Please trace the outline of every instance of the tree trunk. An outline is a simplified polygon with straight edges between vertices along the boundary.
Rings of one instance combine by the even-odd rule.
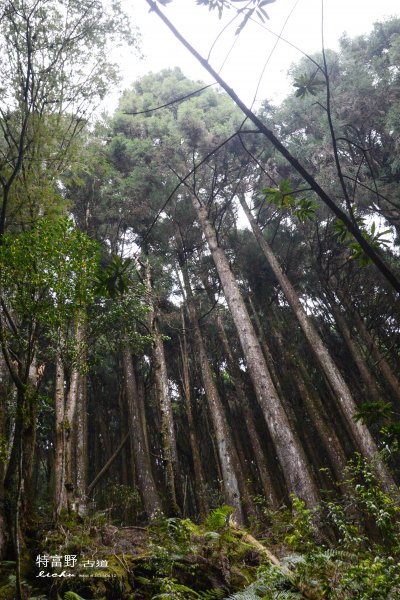
[[[205,482],[201,458],[199,449],[200,445],[197,437],[192,408],[192,399],[190,381],[189,359],[185,323],[183,309],[181,314],[182,322],[182,339],[180,339],[181,363],[182,365],[181,378],[186,414],[188,420],[190,444],[192,453],[195,487],[195,493],[197,506],[200,518],[204,519],[208,511],[208,505],[206,497]]]
[[[153,335],[153,346],[154,366],[156,387],[161,416],[161,432],[164,464],[165,470],[168,498],[169,511],[176,515],[180,514],[180,509],[177,500],[177,493],[176,491],[179,480],[179,465],[173,415],[169,389],[167,368],[163,343],[159,327],[153,296],[149,263],[146,264],[146,280],[149,297],[150,313],[150,329]]]
[[[77,495],[76,482],[77,465],[76,460],[77,422],[77,414],[79,411],[79,391],[80,369],[80,354],[82,349],[84,330],[80,315],[77,315],[74,327],[74,342],[78,356],[72,363],[69,383],[69,387],[66,400],[64,424],[65,448],[65,484],[67,507],[68,511],[75,511],[77,507],[76,502]]]
[[[146,442],[139,402],[136,378],[129,347],[125,341],[122,350],[122,358],[126,399],[127,403],[130,433],[130,438],[132,442],[133,458],[138,486],[145,512],[149,518],[153,517],[157,512],[161,511],[161,505],[154,480],[151,467],[150,457],[147,451]]]
[[[263,252],[266,259],[277,279],[283,291],[288,302],[296,316],[303,332],[310,345],[313,352],[336,396],[338,405],[345,419],[348,428],[358,448],[365,458],[373,463],[378,477],[387,490],[394,486],[394,481],[387,467],[378,455],[377,447],[367,427],[359,421],[355,421],[356,407],[355,402],[347,385],[331,357],[329,352],[313,324],[305,312],[298,296],[287,277],[283,272],[272,250],[264,237],[242,195],[239,198],[242,207],[250,223],[255,236]]]
[[[333,300],[329,300],[329,306],[337,326],[338,330],[342,336],[356,365],[365,387],[364,390],[364,397],[367,402],[371,400],[377,402],[382,398],[382,394],[378,389],[375,379],[368,366],[356,342],[353,338],[350,330],[340,310]]]
[[[117,448],[110,457],[105,464],[97,474],[93,480],[87,487],[87,495],[90,496],[92,492],[98,483],[105,475],[113,464],[121,452],[124,447],[127,440],[130,434],[130,432],[126,433],[121,442]]]
[[[227,337],[219,311],[217,309],[215,317],[215,321],[217,326],[218,335],[222,344],[228,364],[228,368],[232,375],[232,378],[236,393],[238,409],[243,415],[248,435],[249,440],[253,453],[264,494],[271,508],[278,509],[280,504],[272,479],[269,472],[268,464],[265,457],[254,421],[253,413],[250,407],[238,362],[238,358],[234,356],[233,351]],[[213,295],[206,281],[202,280],[212,301],[214,301]]]
[[[206,210],[193,195],[193,204],[214,260],[229,308],[238,333],[243,352],[258,400],[273,441],[286,483],[288,491],[295,494],[310,506],[315,505],[318,501],[318,492],[302,447],[291,427],[287,416],[283,408],[267,367],[264,356],[239,289],[224,252],[218,245],[215,231],[208,220]]]
[[[8,390],[8,383],[9,373],[2,353],[0,350],[0,561],[2,561],[4,557],[8,543],[5,516],[5,507],[4,502],[5,498],[4,481],[7,459],[7,447],[6,442],[7,438],[6,431],[6,405]]]
[[[361,338],[364,342],[374,361],[377,369],[382,373],[387,385],[390,389],[394,399],[398,408],[400,408],[400,382],[387,361],[381,353],[378,346],[368,330],[363,320],[356,310],[351,313],[353,320]]]
[[[54,458],[53,481],[53,521],[56,523],[62,509],[66,508],[65,471],[65,403],[64,380],[64,366],[58,353],[56,360],[55,387],[55,447]]]
[[[79,374],[78,389],[78,398],[76,414],[76,478],[75,482],[76,486],[76,494],[79,512],[85,512],[86,508],[87,469],[88,461],[87,419],[87,376],[85,372]]]
[[[322,444],[328,455],[338,481],[342,481],[344,472],[347,462],[347,458],[341,442],[337,434],[334,426],[327,414],[324,406],[318,393],[313,387],[304,364],[300,356],[297,362],[289,351],[279,330],[273,321],[272,315],[268,320],[271,330],[280,350],[282,359],[284,360],[287,366],[293,373],[294,380],[307,412],[311,419],[320,438]]]
[[[188,274],[185,265],[181,265],[186,296],[187,308],[190,322],[193,332],[196,352],[200,367],[204,387],[210,411],[222,474],[224,492],[227,503],[236,509],[234,515],[237,522],[243,525],[244,519],[238,478],[239,462],[227,421],[210,366],[197,318]]]

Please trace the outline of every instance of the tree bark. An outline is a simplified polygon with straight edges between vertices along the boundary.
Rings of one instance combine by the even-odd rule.
[[[206,210],[193,195],[193,204],[213,258],[239,337],[243,352],[258,400],[273,441],[289,493],[295,494],[310,506],[317,504],[319,497],[309,466],[302,447],[295,433],[292,429],[287,416],[283,408],[267,367],[264,356],[239,289],[224,252],[218,245],[216,234],[208,219]]]
[[[347,458],[341,442],[332,423],[327,414],[324,406],[318,393],[313,387],[311,383],[305,366],[300,356],[297,362],[287,348],[280,331],[273,322],[272,315],[268,320],[270,326],[274,337],[280,349],[281,355],[287,366],[294,373],[293,378],[306,409],[313,423],[331,463],[338,481],[342,481],[347,462]]]
[[[161,511],[161,505],[152,472],[149,453],[147,451],[145,435],[143,428],[142,416],[140,413],[136,377],[129,347],[125,341],[122,350],[122,358],[126,398],[128,410],[130,437],[132,441],[133,459],[135,467],[136,477],[145,512],[149,518],[153,517],[157,512]]]
[[[8,450],[6,442],[7,438],[6,433],[6,403],[8,391],[8,370],[2,353],[0,350],[0,561],[2,561],[6,551],[8,542],[5,515],[5,500],[4,479],[6,470],[7,458],[7,450]]]
[[[77,510],[77,490],[76,486],[77,472],[76,442],[77,442],[78,413],[80,412],[79,401],[82,399],[79,394],[79,385],[81,365],[81,354],[84,341],[84,329],[81,315],[77,314],[74,326],[74,342],[78,357],[72,363],[70,376],[68,393],[67,393],[64,417],[65,457],[65,484],[67,508],[69,512]]]
[[[353,338],[349,327],[339,308],[332,299],[329,302],[329,306],[335,321],[339,332],[342,336],[356,365],[362,380],[364,382],[365,390],[364,396],[365,400],[372,400],[377,402],[381,399],[382,394],[378,389],[375,379],[368,366],[356,342]]]
[[[149,264],[147,262],[146,269],[146,280],[149,297],[150,312],[149,316],[150,324],[150,329],[153,335],[153,347],[154,367],[156,387],[161,416],[161,432],[163,453],[163,457],[165,469],[168,498],[169,511],[173,514],[177,515],[181,513],[177,499],[177,487],[179,484],[179,465],[173,414],[169,389],[167,367],[165,357],[164,346],[160,332],[153,294]]]
[[[53,482],[53,521],[56,523],[62,509],[66,508],[65,471],[65,402],[64,379],[64,366],[59,353],[56,358],[55,387],[55,393],[54,397],[55,403],[55,446],[54,459]]]
[[[243,524],[244,520],[239,483],[239,462],[227,421],[209,363],[204,343],[199,326],[195,308],[188,274],[185,265],[181,265],[182,273],[186,295],[186,301],[189,318],[193,332],[196,351],[199,363],[204,387],[210,411],[222,474],[224,492],[227,503],[235,509],[234,515],[237,522]]]
[[[359,421],[355,421],[356,405],[349,389],[312,322],[306,313],[295,290],[282,270],[272,250],[264,237],[242,195],[239,196],[240,203],[249,221],[255,236],[263,252],[266,259],[277,279],[289,304],[294,312],[304,334],[310,345],[313,352],[336,396],[338,405],[345,419],[348,428],[358,448],[364,457],[374,464],[377,476],[386,489],[392,488],[395,484],[389,470],[379,456],[377,447],[367,427]]]
[[[189,431],[189,436],[192,455],[195,485],[195,493],[197,506],[200,518],[204,519],[207,514],[209,509],[206,497],[205,481],[202,463],[199,449],[200,445],[197,437],[192,408],[192,398],[190,380],[189,357],[188,352],[186,330],[183,309],[181,313],[182,331],[182,337],[180,340],[181,364],[182,365],[181,378],[185,406],[185,410],[188,421]]]
[[[254,421],[254,417],[247,396],[240,369],[238,365],[238,358],[234,356],[233,351],[229,343],[218,308],[215,315],[215,320],[219,337],[223,347],[228,364],[228,369],[232,374],[232,378],[236,393],[238,409],[242,412],[244,418],[249,440],[253,453],[264,494],[271,508],[278,509],[280,505],[279,499],[271,478],[268,466]],[[214,301],[213,295],[205,280],[202,281],[205,286],[212,301]]]
[[[87,484],[88,451],[87,428],[87,376],[86,372],[79,373],[78,388],[78,397],[76,415],[76,477],[75,481],[76,489],[76,495],[79,512],[85,512],[87,495],[86,490]],[[84,361],[86,361],[86,352]]]
[[[364,341],[366,348],[375,362],[376,367],[382,374],[389,389],[390,389],[396,404],[400,409],[400,380],[397,378],[389,364],[380,351],[378,346],[368,330],[362,318],[355,309],[351,314],[353,320],[361,338]]]

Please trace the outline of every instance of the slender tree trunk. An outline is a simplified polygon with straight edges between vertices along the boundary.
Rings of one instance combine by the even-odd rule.
[[[234,515],[237,522],[243,524],[244,520],[239,483],[239,462],[227,421],[210,366],[197,318],[188,274],[185,265],[181,265],[182,273],[186,295],[187,308],[190,322],[193,331],[195,346],[212,421],[222,475],[224,492],[227,503],[236,509]]]
[[[231,374],[236,393],[238,409],[243,415],[248,435],[248,438],[253,452],[264,494],[271,508],[276,509],[280,506],[277,493],[270,475],[268,466],[254,421],[253,413],[250,407],[238,362],[238,358],[234,356],[233,351],[227,337],[219,311],[217,310],[215,316],[215,320],[217,327],[218,335],[222,344],[228,364],[228,368]],[[213,295],[206,281],[203,278],[203,283],[212,301],[214,301]]]
[[[372,400],[376,402],[381,399],[382,395],[377,386],[376,381],[367,364],[364,357],[352,336],[349,328],[340,310],[332,299],[329,303],[330,308],[338,329],[344,340],[358,370],[365,387],[364,397],[366,401]]]
[[[2,353],[0,350],[0,439],[1,443],[0,450],[0,561],[3,560],[6,550],[8,541],[7,536],[5,514],[5,507],[4,503],[5,499],[4,480],[6,469],[7,460],[6,431],[6,405],[8,390],[8,370]]]
[[[55,387],[55,445],[53,477],[53,521],[56,523],[62,509],[66,508],[65,471],[65,402],[64,379],[64,366],[58,353],[56,360]]]
[[[318,492],[302,447],[295,433],[292,429],[287,416],[283,408],[267,367],[264,356],[239,289],[224,252],[218,245],[216,234],[208,219],[206,210],[193,195],[193,204],[211,252],[239,337],[244,355],[258,400],[270,433],[285,479],[288,491],[295,494],[311,506],[318,502]]]
[[[118,401],[119,415],[121,434],[121,438],[125,439],[129,429],[127,426],[127,420],[126,407],[123,401],[123,387],[120,382],[118,385]],[[127,456],[129,452],[129,446],[125,444],[122,449],[121,447],[122,452],[120,452],[121,461],[120,462],[121,477],[121,481],[123,485],[129,485],[129,481],[130,481],[128,473]]]
[[[140,411],[136,378],[129,346],[125,342],[122,349],[122,358],[126,399],[127,403],[130,433],[130,438],[132,441],[133,458],[138,486],[145,512],[149,518],[153,517],[157,512],[161,511],[161,505],[152,472],[150,458],[149,454],[147,450],[142,418]]]
[[[36,443],[37,419],[38,397],[38,389],[39,381],[37,359],[34,357],[29,367],[29,371],[27,385],[25,389],[23,437],[22,446],[22,466],[23,470],[22,474],[23,488],[23,492],[21,496],[21,526],[24,528],[33,512],[36,497],[34,493],[33,478],[33,471]]]
[[[129,437],[130,433],[126,433],[121,442],[117,448],[110,457],[105,464],[97,474],[93,480],[87,487],[87,495],[90,496],[90,495],[98,483],[105,475],[113,464],[119,455]]]
[[[348,428],[359,449],[363,456],[375,465],[376,473],[385,488],[390,488],[395,484],[387,467],[378,455],[377,447],[367,427],[359,421],[355,421],[356,405],[349,389],[312,322],[306,313],[295,290],[282,270],[272,250],[264,237],[242,195],[239,198],[242,207],[250,223],[254,233],[267,261],[276,277],[288,301],[313,352],[336,396],[339,407],[345,419]]]
[[[255,323],[255,330],[261,346],[270,375],[281,402],[284,408],[291,426],[294,430],[296,427],[296,416],[293,407],[288,400],[282,388],[280,378],[272,352],[266,338],[262,323],[250,295],[246,299],[250,308],[250,314]]]
[[[362,340],[363,340],[368,351],[375,362],[376,367],[382,374],[389,389],[390,389],[397,406],[400,408],[400,380],[397,378],[389,364],[380,351],[378,346],[368,330],[361,316],[354,310],[351,314],[354,323]]]
[[[76,462],[77,420],[77,414],[79,411],[79,402],[80,356],[72,365],[71,369],[68,392],[66,397],[64,434],[65,438],[65,485],[67,506],[69,512],[77,509],[76,501],[77,496],[76,481],[76,472],[77,466]],[[77,315],[74,327],[74,341],[78,355],[82,350],[84,330],[80,315]]]
[[[268,321],[273,335],[279,347],[282,359],[293,373],[293,378],[306,409],[313,423],[331,463],[338,481],[342,481],[344,472],[347,462],[347,458],[341,442],[333,424],[332,420],[329,419],[322,401],[319,395],[313,387],[310,381],[308,374],[301,357],[296,362],[291,354],[278,328],[274,322],[272,316],[268,316]]]
[[[20,534],[26,527],[34,505],[34,498],[32,486],[32,471],[35,452],[36,433],[37,397],[37,372],[35,359],[31,358],[30,364],[25,364],[21,361],[18,368],[18,375],[19,385],[17,386],[15,426],[12,446],[4,477],[4,493],[6,528],[10,534],[9,538],[12,542],[16,553],[18,554],[22,538]],[[30,351],[23,357],[29,362]]]
[[[180,510],[177,499],[177,487],[179,480],[179,465],[173,414],[169,389],[167,368],[163,343],[159,327],[153,296],[149,263],[146,264],[146,280],[149,297],[150,313],[150,329],[153,335],[153,346],[154,366],[156,387],[161,416],[161,431],[163,454],[168,495],[168,500],[169,510],[174,514],[180,514]]]
[[[78,388],[78,398],[76,414],[76,494],[79,512],[85,512],[86,508],[87,469],[88,465],[88,451],[87,428],[87,376],[85,372],[79,373]]]
[[[209,509],[206,497],[205,481],[204,476],[202,463],[199,449],[200,447],[195,426],[192,408],[192,399],[190,381],[189,359],[185,323],[183,309],[181,314],[182,322],[182,337],[180,340],[181,366],[182,364],[181,379],[185,406],[185,410],[188,422],[190,444],[192,453],[195,487],[195,493],[197,506],[200,518],[204,519]]]

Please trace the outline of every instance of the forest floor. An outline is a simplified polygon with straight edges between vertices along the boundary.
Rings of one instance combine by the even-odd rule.
[[[200,526],[187,519],[181,519],[160,517],[153,520],[149,526],[118,526],[102,521],[102,516],[95,515],[80,522],[73,521],[61,523],[56,529],[42,532],[27,551],[22,567],[24,574],[26,596],[31,600],[89,600],[97,598],[109,600],[147,600],[158,598],[177,600],[227,598],[237,591],[242,590],[256,580],[259,567],[273,563],[278,563],[278,559],[248,532],[239,529],[229,523],[229,506],[214,510],[205,524]],[[15,563],[3,563],[3,573],[0,579],[0,600],[14,600]]]
[[[158,515],[146,525],[124,526],[111,522],[109,512],[95,513],[82,518],[64,515],[55,529],[49,529],[44,521],[31,530],[21,563],[22,584],[25,600],[308,600],[400,600],[400,506],[397,498],[385,493],[377,486],[368,482],[357,486],[344,505],[333,501],[309,510],[297,497],[292,497],[292,506],[273,511],[268,510],[247,529],[238,527],[232,519],[232,507],[224,506],[214,509],[200,525],[188,519]],[[0,600],[15,600],[15,561],[0,562]]]

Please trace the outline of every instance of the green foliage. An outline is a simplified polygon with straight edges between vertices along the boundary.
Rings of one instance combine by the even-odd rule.
[[[230,515],[235,511],[232,507],[227,505],[223,505],[212,510],[210,514],[207,518],[205,524],[206,528],[212,531],[219,531],[224,529],[229,525],[229,521]]]
[[[127,525],[136,522],[142,509],[142,505],[139,493],[137,488],[121,484],[114,483],[108,486],[99,503],[99,507],[104,507],[109,513],[112,521],[118,524],[125,524]]]
[[[277,188],[267,187],[261,190],[265,200],[283,210],[290,210],[294,216],[298,218],[302,222],[304,222],[315,219],[318,205],[312,198],[304,197],[296,198],[296,191],[292,187],[290,180],[286,179],[283,179]]]
[[[73,317],[78,310],[93,301],[94,280],[98,265],[98,247],[96,243],[74,227],[71,221],[64,219],[53,221],[44,219],[37,222],[31,229],[17,235],[6,234],[3,238],[3,243],[0,249],[0,284],[4,292],[5,302],[9,309],[20,321],[37,322],[43,327],[55,329],[64,325],[67,319]]]
[[[316,96],[320,88],[325,85],[325,82],[316,78],[318,71],[315,71],[313,75],[303,74],[299,75],[294,81],[293,85],[296,89],[295,96],[299,98],[303,98],[308,95]]]
[[[367,424],[375,423],[381,419],[389,419],[393,414],[392,408],[392,404],[388,402],[380,401],[370,401],[366,402],[363,402],[358,405],[357,410],[355,416],[355,420],[360,421]]]
[[[350,258],[358,261],[361,266],[364,266],[370,264],[371,260],[365,253],[361,246],[353,237],[342,220],[338,219],[335,223],[334,228],[338,241],[342,243],[347,243],[348,247],[351,251],[351,255]],[[391,241],[386,236],[392,233],[392,229],[386,229],[382,231],[376,231],[376,226],[375,222],[372,223],[368,231],[366,227],[364,218],[359,215],[355,215],[355,223],[359,228],[362,235],[371,246],[375,249],[381,250],[390,247]]]
[[[396,421],[382,427],[380,431],[383,440],[385,444],[389,447],[392,452],[398,452],[400,449],[400,421]]]
[[[112,298],[123,295],[132,284],[133,268],[133,261],[131,258],[123,259],[117,255],[114,255],[111,260],[101,272],[97,276],[97,284],[96,291],[99,295]]]
[[[191,527],[193,524],[188,520],[184,520],[176,518],[167,518],[162,515],[157,515],[152,521],[150,525],[150,530],[151,538],[156,545],[172,552],[182,555],[187,552],[190,541]]]
[[[157,582],[160,592],[153,596],[152,595],[152,600],[196,600],[212,600],[217,598],[221,598],[221,593],[216,590],[212,590],[204,592],[197,592],[191,588],[178,582],[172,578],[160,578]]]
[[[68,591],[64,593],[63,600],[85,600],[83,597],[72,591]]]
[[[239,6],[233,6],[231,2],[227,0],[196,0],[196,4],[208,6],[210,11],[217,10],[220,18],[221,18],[224,10],[235,8],[237,12],[244,15],[244,18],[236,31],[236,35],[241,31],[248,21],[253,15],[257,16],[262,22],[269,18],[264,8],[265,6],[274,2],[276,0],[234,0]]]
[[[292,511],[293,515],[291,520],[289,533],[285,535],[284,540],[289,546],[295,550],[305,551],[314,545],[317,532],[314,520],[314,511],[305,507],[305,503],[295,496],[293,494],[292,499]]]
[[[141,283],[130,287],[123,295],[118,295],[114,298],[107,298],[93,308],[92,330],[96,337],[96,350],[99,356],[107,356],[110,350],[116,350],[120,348],[122,338],[120,334],[124,334],[124,342],[128,343],[133,353],[140,353],[147,344],[151,343],[152,337],[148,334],[145,326],[149,310],[145,303],[146,289]],[[142,333],[144,328],[147,333]]]
[[[309,198],[300,198],[296,203],[294,211],[294,215],[298,218],[300,222],[305,223],[306,221],[310,221],[315,220],[316,214],[316,210],[318,209],[318,205],[313,199]]]
[[[295,201],[293,195],[293,191],[294,191],[290,182],[288,179],[283,179],[277,188],[265,187],[261,192],[265,197],[267,201],[273,204],[279,208],[293,208]]]
[[[232,600],[263,598],[267,600],[274,598],[325,598],[333,600],[395,600],[400,595],[400,572],[398,568],[400,557],[400,506],[398,498],[382,490],[375,477],[373,467],[357,456],[347,464],[346,480],[340,484],[342,489],[346,488],[346,495],[340,500],[325,500],[314,510],[307,509],[302,501],[293,497],[293,518],[288,518],[287,512],[276,513],[280,525],[275,527],[274,543],[283,543],[296,550],[296,554],[288,554],[281,561],[281,566],[268,565],[260,568],[257,581],[253,583],[245,590],[231,596]],[[324,528],[330,528],[335,533],[336,542],[327,541],[324,537]],[[369,531],[367,536],[366,523]]]

